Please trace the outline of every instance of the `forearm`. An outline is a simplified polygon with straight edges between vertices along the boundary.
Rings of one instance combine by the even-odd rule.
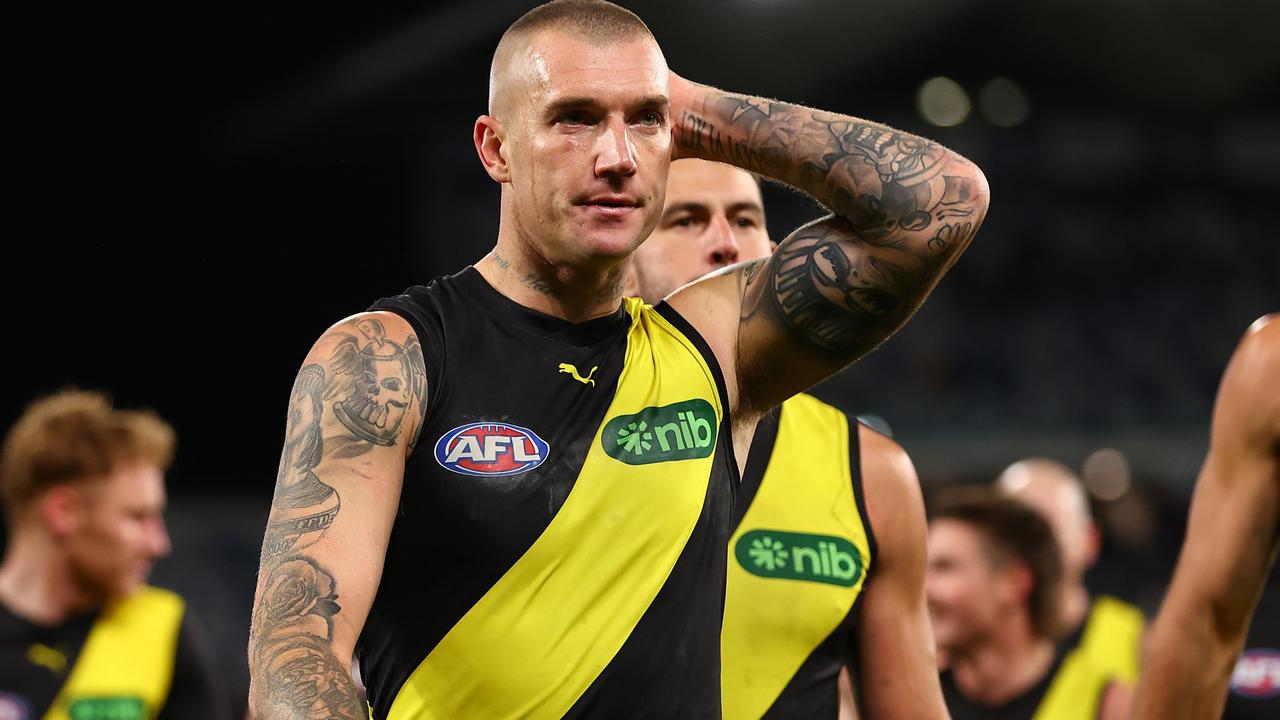
[[[1206,604],[1197,611],[1187,606],[1162,613],[1153,629],[1144,654],[1143,670],[1134,704],[1133,720],[1171,720],[1216,717],[1221,712],[1230,678],[1241,642],[1222,634],[1214,623],[1214,610]]]
[[[681,80],[673,81],[677,154],[732,164],[802,189],[849,223],[862,241],[905,248],[922,259],[944,263],[962,251],[974,235],[986,210],[987,189],[984,175],[968,160],[933,142],[866,120],[766,99],[727,92]]]
[[[279,560],[264,562],[263,576],[254,608],[250,642],[250,717],[256,720],[308,720],[312,718],[366,720],[367,711],[354,686],[349,666],[350,651],[337,651],[333,641],[333,621],[341,609],[337,603],[336,583],[331,572],[308,555],[294,555]]]

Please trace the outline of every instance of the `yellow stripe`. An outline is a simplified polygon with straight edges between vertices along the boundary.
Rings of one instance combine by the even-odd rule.
[[[1116,599],[1103,596],[1094,600],[1080,643],[1064,659],[1035,715],[1035,720],[1058,720],[1093,719],[1103,691],[1114,680],[1131,686],[1136,684],[1139,669],[1138,664],[1144,621],[1141,611],[1135,607]]]
[[[394,700],[388,715],[391,720],[430,718],[559,718],[567,712],[618,652],[668,577],[700,517],[715,457],[630,466],[608,456],[601,448],[601,433],[608,418],[693,398],[706,399],[716,411],[717,429],[724,416],[714,376],[696,348],[650,307],[627,301],[633,320],[629,334],[626,359],[615,397],[594,438],[576,482],[563,505],[541,536],[468,613],[460,620],[412,674]]]
[[[757,494],[730,542],[724,623],[722,633],[722,695],[725,720],[759,719],[784,690],[813,650],[846,618],[863,586],[869,566],[869,540],[853,496],[849,450],[849,421],[843,412],[802,394],[784,403],[775,446]],[[771,530],[842,537],[852,542],[866,564],[860,578],[850,587],[802,580],[762,577],[747,572],[735,555],[735,546],[743,534],[755,530]]]
[[[70,708],[78,701],[136,698],[144,704],[145,717],[154,718],[166,701],[172,677],[177,638],[186,603],[177,594],[157,588],[144,587],[129,597],[106,608],[91,630],[67,681],[43,720],[68,720]]]

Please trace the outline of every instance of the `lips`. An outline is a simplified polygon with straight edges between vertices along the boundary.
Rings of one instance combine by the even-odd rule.
[[[579,199],[575,204],[585,208],[597,214],[614,217],[621,217],[642,206],[642,202],[631,196],[620,194],[603,194]]]

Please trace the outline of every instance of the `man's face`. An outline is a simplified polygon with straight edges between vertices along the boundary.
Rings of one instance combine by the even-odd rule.
[[[77,486],[78,502],[70,532],[64,539],[73,578],[85,593],[101,600],[128,594],[145,582],[155,561],[169,553],[170,545],[163,519],[166,498],[162,472],[155,466],[140,463],[120,466],[103,480],[90,481]]]
[[[636,287],[629,288],[651,303],[656,303],[676,289],[708,273],[731,264],[769,256],[772,247],[765,224],[762,198],[759,185],[749,173],[733,166],[696,159],[682,159],[672,164],[668,178],[665,205],[656,229],[634,255],[633,268]]]
[[[501,147],[510,172],[510,207],[520,236],[551,264],[589,265],[596,261],[612,264],[630,254],[650,233],[660,212],[670,159],[671,130],[668,95],[668,70],[660,50],[651,38],[639,38],[597,46],[562,32],[551,30],[534,33],[527,50],[509,63],[511,88],[500,114],[506,136]]]
[[[936,640],[939,647],[950,653],[961,653],[981,642],[1003,621],[1009,599],[1007,571],[993,566],[980,532],[966,523],[950,519],[939,519],[930,524],[928,542],[928,564],[926,578],[926,597]]]

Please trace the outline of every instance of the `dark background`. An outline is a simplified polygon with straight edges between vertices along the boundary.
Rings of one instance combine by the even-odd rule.
[[[988,480],[1017,457],[1044,453],[1079,468],[1098,447],[1119,449],[1131,468],[1129,491],[1096,502],[1112,539],[1092,582],[1155,608],[1180,538],[1187,494],[1205,448],[1213,392],[1235,342],[1252,319],[1280,307],[1280,252],[1275,195],[1280,188],[1280,7],[1272,0],[862,0],[631,2],[662,44],[673,69],[698,81],[876,119],[941,141],[982,165],[994,194],[989,219],[972,247],[906,330],[816,392],[843,408],[882,416],[914,458],[926,486]],[[327,326],[378,298],[461,267],[486,253],[496,234],[498,189],[484,174],[469,143],[472,121],[484,111],[489,55],[503,29],[532,3],[478,0],[466,2],[135,8],[27,9],[11,23],[10,164],[2,303],[9,382],[0,384],[0,421],[7,427],[31,398],[67,385],[108,389],[122,406],[152,406],[177,427],[181,448],[170,478],[175,557],[161,566],[156,581],[184,589],[215,631],[236,697],[243,695],[242,651],[257,552],[282,438],[287,388],[310,344]],[[976,106],[958,126],[936,128],[916,108],[921,84],[938,75],[956,80]],[[1014,127],[997,127],[977,107],[982,88],[993,78],[1009,78],[1024,90],[1030,113]],[[804,197],[768,187],[769,226],[775,240],[821,211]]]

